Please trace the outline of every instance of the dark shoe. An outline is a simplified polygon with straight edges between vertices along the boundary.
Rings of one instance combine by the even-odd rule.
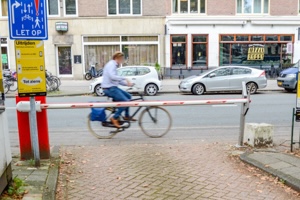
[[[123,119],[126,121],[130,121],[135,122],[138,120],[130,117],[124,117]]]
[[[112,117],[113,118],[110,118],[111,121],[113,125],[117,128],[121,128],[121,127],[118,120],[117,120]]]

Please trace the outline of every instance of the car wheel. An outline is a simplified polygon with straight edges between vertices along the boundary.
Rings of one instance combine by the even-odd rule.
[[[104,96],[105,94],[100,84],[95,87],[95,92],[97,96]]]
[[[251,94],[255,94],[257,91],[258,87],[255,83],[251,82],[249,83],[247,83],[246,87],[248,92]]]
[[[149,96],[155,96],[157,94],[158,90],[158,88],[155,84],[151,83],[149,84],[145,87],[145,94]]]
[[[193,87],[192,92],[194,95],[203,95],[205,91],[205,88],[203,84],[197,83],[199,84],[195,84]]]

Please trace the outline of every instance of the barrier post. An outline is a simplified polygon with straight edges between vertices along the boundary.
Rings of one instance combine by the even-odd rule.
[[[30,127],[31,144],[33,151],[33,155],[35,162],[35,166],[38,167],[40,166],[40,156],[38,140],[37,125],[36,107],[35,104],[36,104],[35,99],[34,97],[30,97],[30,107],[31,107],[29,115]]]

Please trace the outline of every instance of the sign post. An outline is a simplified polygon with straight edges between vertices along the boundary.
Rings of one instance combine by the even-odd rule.
[[[48,26],[47,15],[46,0],[8,0],[9,22],[9,26],[10,38],[15,40],[15,49],[17,69],[18,79],[18,93],[20,97],[30,97],[30,134],[35,163],[36,168],[40,166],[40,156],[38,140],[35,96],[46,96],[46,79],[45,74],[44,51],[44,42],[41,40],[48,40]]]

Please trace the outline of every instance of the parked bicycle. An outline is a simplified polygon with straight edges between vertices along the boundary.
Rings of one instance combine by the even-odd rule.
[[[6,71],[5,70],[3,74],[4,80],[3,78],[4,88],[4,92],[6,93],[10,92],[14,92],[17,91],[18,87],[17,82],[17,73],[13,71],[7,70]]]
[[[152,138],[158,138],[163,136],[168,133],[172,125],[172,118],[169,112],[165,109],[161,107],[155,106],[139,106],[132,116],[133,118],[144,108],[140,115],[138,120],[138,124],[144,134]],[[110,122],[110,118],[113,116],[117,109],[112,107],[110,108],[92,108],[91,112],[88,116],[88,128],[92,135],[99,139],[109,139],[114,137],[117,133],[122,132],[130,128],[131,124],[130,120],[124,120],[124,116],[120,116],[119,122],[122,128],[117,128]],[[144,97],[141,93],[139,98],[133,99],[130,101],[144,101]]]
[[[91,80],[93,78],[97,78],[102,76],[103,74],[103,69],[101,69],[97,71],[96,69],[98,65],[98,63],[94,64],[96,65],[91,65],[91,66],[89,70],[85,75],[85,79],[87,80]]]
[[[52,75],[52,73],[46,70],[46,81],[47,91],[58,91],[61,84],[61,80],[56,76]]]

